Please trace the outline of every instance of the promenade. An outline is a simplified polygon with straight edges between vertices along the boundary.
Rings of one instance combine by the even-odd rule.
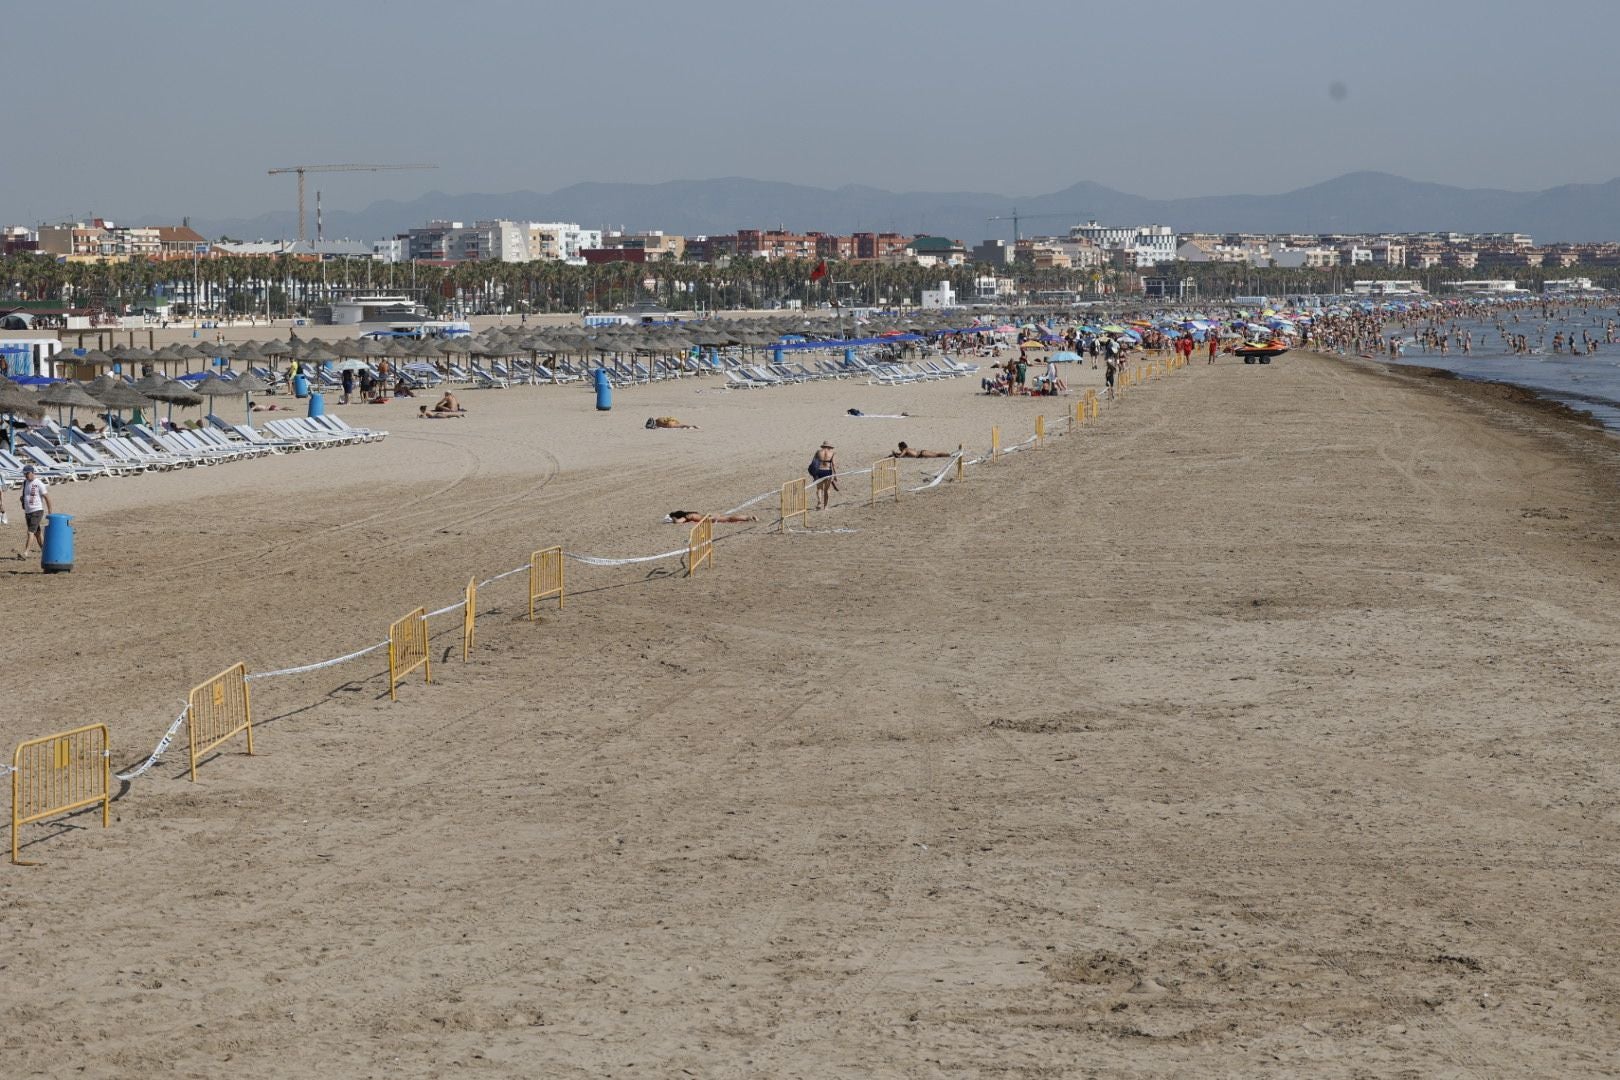
[[[1605,434],[1456,383],[1295,352],[1269,367],[1201,363],[1137,389],[1083,430],[893,505],[836,507],[785,538],[749,532],[718,545],[715,569],[687,582],[652,567],[582,570],[563,610],[526,622],[521,589],[492,590],[471,663],[434,638],[435,684],[407,683],[391,704],[374,660],[286,682],[262,698],[255,758],[229,749],[189,784],[180,753],[133,787],[105,831],[86,817],[27,851],[44,869],[0,868],[7,927],[0,1023],[10,1074],[28,1075],[483,1076],[1604,1076],[1619,1053],[1620,917],[1609,900],[1620,843],[1620,748],[1613,731],[1620,596],[1613,572],[1616,445]],[[685,534],[657,518],[677,505],[712,511],[800,474],[814,444],[830,436],[845,467],[864,465],[898,440],[950,449],[999,423],[1012,443],[1055,404],[976,397],[961,383],[911,389],[820,385],[738,396],[670,383],[625,393],[619,423],[670,412],[703,431],[587,433],[586,392],[554,387],[470,394],[467,421],[421,426],[391,411],[385,443],[208,471],[57,491],[96,500],[81,527],[85,566],[66,579],[0,573],[0,601],[33,624],[14,628],[4,734],[12,740],[91,718],[117,724],[120,766],[147,749],[187,685],[240,658],[255,669],[334,655],[380,638],[389,617],[455,600],[468,576],[507,569],[547,542],[634,555],[675,546]],[[840,420],[844,407],[923,414],[906,422]]]

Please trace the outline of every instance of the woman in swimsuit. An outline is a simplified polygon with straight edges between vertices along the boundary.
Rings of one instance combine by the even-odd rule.
[[[667,519],[669,523],[696,525],[706,519],[716,523],[741,523],[754,522],[758,520],[757,516],[751,515],[724,515],[704,514],[683,510],[673,510],[667,513]]]
[[[829,504],[832,491],[838,490],[835,474],[837,470],[834,448],[830,443],[824,441],[809,463],[808,472],[814,483],[818,498],[818,509],[825,509]]]

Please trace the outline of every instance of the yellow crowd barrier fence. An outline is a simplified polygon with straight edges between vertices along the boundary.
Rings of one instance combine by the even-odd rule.
[[[529,575],[529,618],[532,622],[535,618],[536,604],[552,597],[557,599],[559,611],[563,608],[565,600],[564,557],[562,546],[555,546],[535,551],[531,556]]]
[[[106,724],[93,724],[17,744],[12,767],[12,863],[25,866],[19,859],[21,826],[101,803],[104,828],[110,823],[110,738]],[[245,734],[246,754],[254,754],[250,697],[245,664],[238,663],[189,691],[186,717],[190,747],[190,775],[194,782],[199,759],[238,735]],[[388,627],[389,697],[397,701],[397,687],[419,667],[427,684],[432,682],[426,610],[420,606]],[[533,552],[528,569],[530,619],[541,601],[556,597],[560,610],[564,603],[564,551],[559,545]],[[692,577],[705,564],[713,567],[713,521],[706,517],[689,531],[685,576]],[[781,528],[794,519],[807,521],[809,484],[802,476],[781,486]],[[898,462],[885,457],[872,465],[872,504],[885,495],[900,498]],[[1122,371],[1118,389],[1185,368],[1185,357]],[[475,642],[478,582],[474,577],[466,585],[463,633],[463,660],[467,660]],[[1100,399],[1095,389],[1087,389],[1068,417],[1070,427],[1100,417]],[[1002,456],[1000,425],[991,427],[990,461]],[[1047,434],[1044,414],[1035,417],[1035,445],[1042,446]],[[955,471],[958,482],[964,478],[965,455],[959,445]]]
[[[713,569],[713,521],[706,517],[691,529],[689,535],[687,559],[687,577],[691,577],[699,567],[706,563]]]
[[[419,667],[423,669],[425,683],[431,683],[431,665],[428,653],[428,639],[425,607],[420,607],[393,623],[389,628],[388,643],[390,690],[390,700],[397,700],[397,686],[412,672]]]
[[[190,779],[195,783],[198,762],[204,756],[242,732],[246,732],[246,752],[250,757],[253,753],[252,716],[245,664],[238,663],[192,689],[188,696],[187,722],[189,745]]]
[[[875,505],[881,497],[892,494],[895,500],[899,500],[899,471],[896,459],[889,457],[874,462],[871,467],[871,493],[869,505]]]
[[[103,828],[110,824],[110,791],[109,734],[107,725],[98,723],[19,743],[13,755],[12,794],[11,861],[14,865],[35,865],[20,861],[21,826],[101,803]]]
[[[808,486],[806,477],[799,477],[782,485],[780,499],[780,515],[779,530],[786,533],[790,521],[797,518],[801,524],[807,526],[808,498]]]

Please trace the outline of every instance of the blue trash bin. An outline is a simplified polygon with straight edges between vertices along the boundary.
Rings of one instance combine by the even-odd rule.
[[[312,418],[324,416],[324,397],[322,393],[318,392],[313,392],[309,394],[308,410],[308,416]]]
[[[42,552],[42,569],[47,573],[70,572],[73,566],[74,554],[74,535],[69,514],[51,513],[46,516]]]
[[[292,386],[295,397],[302,399],[308,396],[309,392],[309,381],[307,377],[301,374],[294,377],[292,381]]]
[[[609,411],[612,406],[612,389],[608,374],[604,369],[599,368],[594,370],[594,376],[596,396],[596,408],[600,411]]]

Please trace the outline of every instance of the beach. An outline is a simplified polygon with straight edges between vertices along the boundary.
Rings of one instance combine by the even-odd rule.
[[[433,623],[433,684],[412,678],[390,703],[380,657],[255,685],[256,756],[229,744],[190,783],[179,747],[114,802],[111,828],[80,814],[60,828],[28,826],[30,867],[1,871],[0,1038],[8,1075],[446,1076],[1607,1076],[1619,1051],[1620,919],[1608,901],[1620,847],[1620,758],[1609,713],[1620,685],[1614,440],[1601,430],[1478,385],[1295,351],[1270,366],[1194,365],[1135,389],[1077,432],[871,508],[860,476],[801,532],[718,526],[714,568],[684,580],[672,563],[569,567],[567,605],[528,622],[521,574],[482,591],[477,646],[462,663],[459,614]],[[724,511],[798,476],[821,440],[857,469],[895,445],[982,452],[994,424],[1013,445],[1042,413],[1054,432],[1075,400],[989,398],[964,379],[896,388],[841,382],[743,392],[692,379],[621,389],[609,414],[577,386],[464,392],[465,420],[418,422],[413,400],[338,410],[349,421],[391,430],[383,442],[51,490],[80,533],[72,575],[0,562],[0,604],[13,615],[0,735],[10,742],[95,720],[112,725],[115,768],[142,760],[192,686],[237,660],[264,672],[372,646],[412,607],[438,608],[552,543],[596,556],[643,557],[684,543],[667,510]],[[926,483],[940,462],[903,462],[904,487]],[[1100,371],[1068,365],[1071,385],[1100,387]],[[702,430],[644,430],[660,414]]]

